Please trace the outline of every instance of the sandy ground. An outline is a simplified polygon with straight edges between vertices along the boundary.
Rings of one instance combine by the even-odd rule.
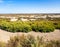
[[[43,35],[43,38],[47,40],[47,39],[50,40],[54,40],[52,39],[56,40],[60,40],[60,30],[55,30],[54,32],[46,33],[34,32],[32,31],[28,33],[21,33],[23,32],[16,33],[18,32],[14,33],[8,32],[0,29],[0,41],[7,42],[9,41],[7,40],[11,39],[9,38],[17,35],[23,35],[21,34],[30,35],[28,34],[35,36],[36,37],[37,36],[42,37]]]

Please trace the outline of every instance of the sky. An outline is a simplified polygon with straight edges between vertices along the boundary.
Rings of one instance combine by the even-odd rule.
[[[60,0],[0,0],[0,14],[5,13],[60,13]]]

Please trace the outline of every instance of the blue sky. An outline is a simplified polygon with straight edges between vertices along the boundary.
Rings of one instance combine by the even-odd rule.
[[[0,0],[0,13],[60,13],[60,0]]]

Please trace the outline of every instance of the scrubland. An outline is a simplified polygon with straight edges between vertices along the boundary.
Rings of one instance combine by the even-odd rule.
[[[57,37],[59,38],[58,35],[54,34],[53,33],[55,30],[59,30],[59,33],[60,33],[60,21],[48,21],[48,20],[46,21],[46,20],[42,20],[42,21],[24,21],[24,22],[23,21],[15,21],[15,22],[7,21],[5,20],[4,21],[2,20],[2,21],[0,21],[0,29],[5,30],[7,32],[11,33],[11,34],[17,34],[12,37],[11,36],[7,43],[0,41],[0,47],[60,47],[60,40],[54,40],[55,38],[54,37],[56,36]],[[52,38],[54,38],[54,39],[51,40],[48,40],[51,39],[51,38],[48,39],[48,37],[50,37],[49,35],[50,34]],[[47,35],[48,37],[45,38],[43,36]],[[22,32],[22,34],[19,34],[20,32]],[[31,31],[33,31],[33,33]],[[43,36],[41,36],[42,34]],[[56,32],[57,33],[58,31]],[[9,34],[7,33],[7,34]],[[44,35],[44,34],[46,34]],[[4,34],[4,33],[3,34]],[[51,34],[50,33],[51,33]],[[12,36],[12,35],[11,35]],[[36,35],[37,35],[37,36]],[[36,36],[36,37],[35,37]],[[47,38],[47,39],[46,38]],[[46,39],[46,40],[45,39]]]

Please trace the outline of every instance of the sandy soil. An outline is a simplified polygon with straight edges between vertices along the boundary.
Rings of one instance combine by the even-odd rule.
[[[52,39],[56,40],[60,40],[60,30],[55,30],[54,32],[46,33],[34,32],[32,31],[28,33],[21,33],[23,32],[16,33],[18,32],[14,33],[8,32],[0,29],[0,41],[7,42],[9,41],[7,40],[11,39],[9,38],[17,35],[23,35],[21,34],[29,35],[29,34],[34,36],[35,38],[37,36],[42,37],[43,35],[43,38],[47,40],[47,39],[50,40],[54,40]]]

